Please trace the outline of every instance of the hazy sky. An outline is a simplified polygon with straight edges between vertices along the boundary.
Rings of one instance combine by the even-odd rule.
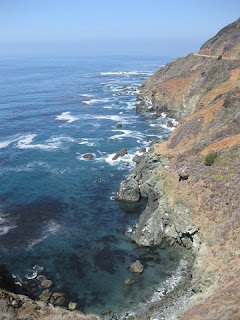
[[[221,28],[237,19],[240,15],[240,0],[132,0],[0,0],[0,53],[18,54],[23,53],[67,54],[80,55],[129,54],[164,56],[164,55],[177,56],[186,54],[192,51],[198,51],[200,46],[208,39],[216,34]]]

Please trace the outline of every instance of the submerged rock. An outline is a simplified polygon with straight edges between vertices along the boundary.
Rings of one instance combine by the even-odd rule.
[[[135,282],[135,280],[133,279],[128,279],[124,281],[124,286],[128,286],[134,284]]]
[[[103,316],[108,315],[112,314],[111,313],[111,309],[108,308],[101,312],[101,313]]]
[[[132,273],[136,273],[138,274],[142,273],[144,268],[143,267],[143,266],[139,260],[136,260],[135,262],[131,264],[130,269],[130,270]]]
[[[128,153],[126,148],[123,148],[123,149],[118,152],[118,153],[113,156],[112,160],[116,160],[120,157],[122,157]]]

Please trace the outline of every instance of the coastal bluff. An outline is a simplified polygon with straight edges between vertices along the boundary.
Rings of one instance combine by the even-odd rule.
[[[144,315],[129,315],[128,320],[162,319],[167,320],[179,319],[184,320],[240,320],[240,291],[239,287],[240,259],[240,141],[240,18],[237,21],[221,30],[218,34],[204,44],[198,53],[192,53],[186,57],[177,59],[163,67],[141,85],[138,97],[137,112],[151,115],[155,118],[160,117],[163,112],[180,122],[167,142],[159,141],[153,144],[148,152],[144,151],[134,157],[135,167],[121,183],[116,197],[118,201],[137,202],[142,198],[146,198],[148,202],[146,208],[141,215],[136,230],[131,239],[139,246],[154,247],[159,245],[164,241],[170,246],[183,246],[192,253],[193,261],[188,288],[182,289],[167,300],[175,307],[166,309],[159,301]],[[78,311],[72,311],[73,302],[69,310],[41,301],[33,300],[16,290],[16,283],[9,277],[9,285],[4,284],[0,290],[0,319],[45,319],[65,319],[96,320],[100,317],[93,315],[85,315]],[[176,301],[183,295],[185,289],[191,292],[185,300]],[[127,279],[126,285],[131,285],[132,279]],[[109,308],[103,312],[108,316]],[[102,183],[100,179],[95,182]],[[92,156],[88,154],[90,161]]]
[[[192,271],[190,288],[192,295],[179,307],[174,309],[173,316],[166,315],[165,319],[197,320],[240,319],[240,291],[239,287],[240,265],[240,109],[240,18],[220,31],[203,45],[198,53],[192,53],[182,59],[177,59],[161,68],[142,84],[138,97],[137,112],[159,118],[163,112],[180,122],[167,142],[160,141],[152,145],[149,151],[134,157],[136,166],[120,184],[117,199],[121,201],[137,201],[142,197],[148,199],[147,207],[140,216],[139,224],[131,239],[139,246],[157,246],[164,240],[170,245],[179,244],[192,251],[194,261]],[[158,313],[153,310],[149,314],[156,318]]]

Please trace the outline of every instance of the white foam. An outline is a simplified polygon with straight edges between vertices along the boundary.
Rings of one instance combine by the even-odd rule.
[[[141,302],[137,305],[131,310],[126,310],[123,312],[133,315],[137,315],[139,312],[139,310],[143,311],[147,309],[145,308],[152,305],[152,304],[159,303],[164,296],[174,291],[174,290],[179,284],[183,277],[183,275],[185,271],[185,269],[188,264],[187,260],[182,259],[179,264],[178,268],[177,269],[173,274],[173,275],[166,280],[160,284],[160,287],[156,289],[154,293],[149,297],[147,299],[148,302]],[[153,320],[157,318],[151,318]]]
[[[129,124],[130,123],[129,119],[123,118],[125,117],[121,117],[118,115],[98,115],[100,116],[95,116],[91,117],[94,119],[103,120],[110,120],[123,123],[125,124]]]
[[[8,146],[14,142],[18,140],[18,138],[14,138],[14,139],[2,141],[0,141],[0,149],[3,148],[7,147]]]
[[[168,127],[167,124],[162,124],[159,126],[163,128],[164,129],[168,129],[166,130],[172,131],[176,128],[174,127]]]
[[[173,119],[171,120],[174,126],[176,127],[179,123],[177,120]]]
[[[27,272],[28,273],[24,275],[25,278],[31,280],[31,279],[35,279],[37,277],[38,273],[37,271],[31,270],[28,269]]]
[[[61,142],[75,142],[75,139],[71,137],[67,136],[55,136],[57,137],[52,137],[46,141],[49,145],[58,147],[59,146],[63,143]]]
[[[93,99],[86,101],[82,101],[82,103],[89,105],[96,103],[103,102],[108,102],[111,100],[109,98],[105,98],[103,99]]]
[[[167,114],[163,112],[162,111],[161,116],[162,118],[166,118],[167,116]]]
[[[99,75],[106,76],[113,75],[122,76],[139,75],[148,75],[152,74],[152,71],[120,71],[118,72],[102,72],[98,73]]]
[[[137,131],[127,130],[117,129],[119,130],[112,130],[112,132],[122,132],[122,134],[115,135],[110,137],[109,139],[118,139],[122,140],[124,138],[129,137],[129,138],[142,139],[144,138],[143,134],[141,134],[141,133]]]
[[[22,136],[20,137],[18,142],[17,147],[20,149],[36,149],[51,150],[56,149],[59,147],[53,143],[52,145],[51,143],[46,145],[44,144],[31,144],[36,136],[38,135],[34,134],[28,134],[30,135]]]
[[[112,107],[110,106],[106,106],[102,108],[106,109],[112,109]]]
[[[65,121],[69,123],[73,122],[77,120],[78,120],[78,118],[71,115],[69,111],[65,112],[62,112],[62,114],[57,116],[56,119],[61,121]]]
[[[83,97],[90,97],[88,98],[94,97],[94,95],[88,94],[78,94],[78,96]]]
[[[112,154],[109,154],[106,156],[102,158],[102,159],[106,161],[109,165],[118,165],[122,163],[124,166],[125,167],[127,162],[129,165],[129,167],[133,167],[135,165],[132,161],[132,160],[135,155],[135,153],[128,153],[122,157],[117,158],[119,159],[113,160],[113,157],[117,154],[115,153]],[[101,159],[101,158],[100,157],[99,161]]]
[[[51,235],[56,234],[60,229],[60,225],[53,220],[50,220],[47,224],[43,232],[41,237],[37,239],[35,239],[29,243],[28,247],[27,248],[28,250],[32,248],[34,246],[42,242],[46,239]],[[33,274],[37,273],[37,271],[33,271],[36,272]]]
[[[16,228],[16,225],[13,224],[10,219],[9,219],[7,214],[1,214],[1,211],[0,214],[0,236],[2,236],[6,234],[12,229]]]

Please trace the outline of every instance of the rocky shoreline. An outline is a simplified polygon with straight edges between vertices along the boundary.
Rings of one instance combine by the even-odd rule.
[[[159,118],[163,112],[169,116],[177,119],[180,123],[167,142],[160,141],[153,144],[150,150],[134,157],[135,169],[121,182],[116,199],[120,201],[135,202],[142,198],[149,199],[146,208],[140,216],[138,226],[131,239],[139,246],[154,247],[165,241],[170,245],[181,245],[191,252],[194,258],[190,281],[180,294],[166,295],[165,301],[171,301],[172,307],[164,307],[164,303],[156,304],[156,309],[146,314],[142,318],[138,315],[128,319],[192,319],[239,319],[240,315],[239,299],[240,293],[238,288],[240,252],[239,241],[240,234],[239,225],[239,192],[240,178],[239,174],[240,142],[240,63],[239,46],[240,19],[221,30],[217,35],[205,43],[198,54],[191,54],[187,57],[175,60],[162,68],[141,85],[138,98],[137,113],[150,113]],[[180,306],[181,298],[184,307]]]
[[[146,312],[124,315],[121,319],[134,320],[158,319],[171,320],[177,319],[184,320],[223,320],[240,320],[240,292],[239,287],[240,265],[240,229],[239,225],[240,189],[240,87],[240,18],[237,21],[221,30],[218,34],[204,44],[198,54],[191,54],[184,58],[175,60],[158,71],[141,86],[138,101],[137,112],[146,113],[152,112],[156,118],[164,112],[180,122],[167,142],[158,141],[151,146],[149,150],[144,150],[133,158],[136,166],[120,185],[115,200],[127,202],[137,202],[142,198],[147,199],[147,206],[141,215],[136,229],[131,239],[139,246],[152,247],[158,246],[164,241],[170,246],[181,246],[188,253],[186,261],[193,262],[182,268],[184,277],[170,290],[156,292],[156,299]],[[25,319],[56,319],[63,317],[70,319],[100,319],[94,315],[85,316],[43,303],[37,303],[23,296],[0,290],[2,309],[5,313],[3,319],[13,319],[17,317]],[[106,309],[105,317],[109,318],[110,311]],[[119,319],[116,315],[109,319]],[[137,263],[138,267],[142,270],[141,264]],[[34,317],[27,317],[32,313]]]

